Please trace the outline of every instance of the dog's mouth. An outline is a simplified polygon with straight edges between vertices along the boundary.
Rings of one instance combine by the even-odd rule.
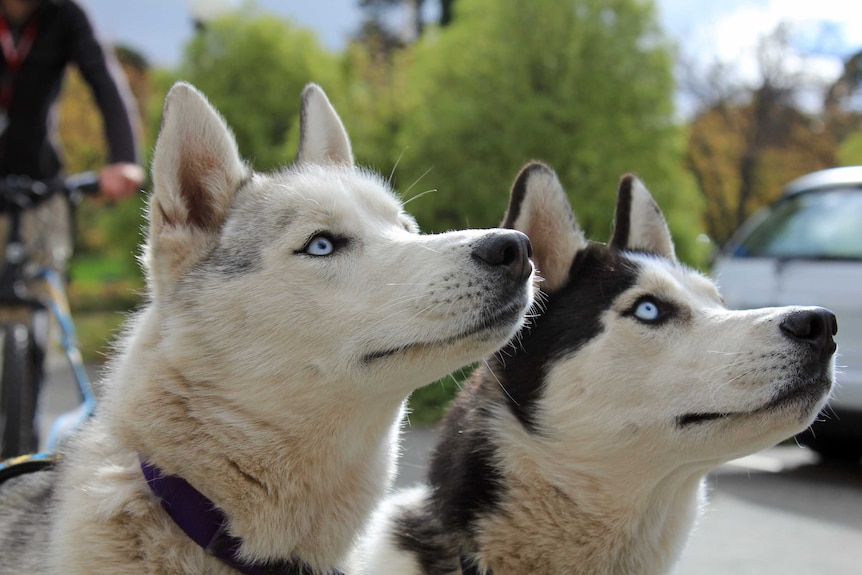
[[[396,347],[380,350],[365,354],[362,358],[364,363],[371,363],[386,358],[423,349],[444,347],[459,343],[469,338],[482,334],[487,334],[489,339],[497,336],[499,332],[509,330],[517,323],[524,312],[524,303],[522,298],[515,298],[509,304],[486,315],[471,327],[452,336],[428,341],[411,343]]]
[[[747,411],[705,412],[693,412],[677,417],[677,427],[684,428],[717,420],[729,420],[749,416],[761,414],[794,405],[799,405],[807,410],[814,406],[828,391],[831,386],[831,381],[827,376],[810,379],[803,384],[791,386],[779,393],[763,405],[755,409]]]

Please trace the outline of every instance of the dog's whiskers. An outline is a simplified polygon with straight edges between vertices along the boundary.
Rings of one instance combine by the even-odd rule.
[[[387,184],[391,187],[393,178],[394,178],[394,174],[403,156],[409,147],[405,147],[401,152],[393,166],[393,167],[387,180]]]
[[[459,390],[463,389],[463,383],[464,379],[458,379],[453,372],[447,375],[454,383]]]
[[[511,395],[505,387],[500,381],[493,369],[488,362],[487,359],[483,359],[483,364],[487,367],[488,371],[493,377],[501,389],[512,402],[512,403],[519,407],[520,405]]]
[[[409,191],[423,179],[434,167],[430,167],[411,184],[402,194],[402,196],[406,195]],[[415,196],[405,200],[403,203],[405,205],[414,199],[415,199]]]
[[[403,202],[403,205],[406,205],[415,200],[427,194],[438,191],[436,188],[432,188],[419,193],[414,196]]]

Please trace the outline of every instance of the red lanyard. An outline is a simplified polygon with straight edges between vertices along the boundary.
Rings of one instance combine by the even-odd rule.
[[[0,108],[7,111],[11,104],[14,91],[14,84],[15,78],[23,63],[28,56],[37,32],[37,21],[35,17],[31,18],[23,30],[17,45],[14,41],[12,33],[4,15],[0,15],[0,44],[6,63],[6,69],[3,75],[0,87]]]

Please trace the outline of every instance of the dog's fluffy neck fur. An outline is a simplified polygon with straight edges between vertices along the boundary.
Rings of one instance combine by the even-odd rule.
[[[332,568],[344,554],[372,504],[385,491],[392,474],[391,450],[401,403],[392,399],[359,397],[337,400],[357,407],[340,411],[338,419],[320,417],[319,413],[331,413],[334,399],[328,389],[343,389],[347,386],[324,386],[302,399],[303,413],[273,421],[261,419],[250,425],[251,418],[237,413],[243,406],[218,401],[218,396],[201,399],[200,388],[214,383],[187,373],[192,370],[155,356],[118,362],[118,366],[146,361],[157,367],[144,379],[134,373],[119,374],[124,386],[135,388],[135,393],[107,393],[105,400],[112,412],[126,415],[110,421],[118,439],[169,474],[179,474],[223,510],[230,523],[230,533],[246,541],[243,551],[252,559],[261,560],[295,556],[319,569]],[[271,388],[296,389],[306,383],[289,380],[302,378],[304,374],[286,374],[284,379],[256,382]],[[224,454],[222,459],[206,458],[213,468],[191,468],[190,450]],[[172,421],[169,427],[154,419],[155,412]],[[276,452],[267,446],[288,444],[290,448]],[[158,311],[150,308],[140,320],[145,321]],[[218,381],[218,388],[231,388],[231,381]],[[248,448],[236,451],[228,446],[244,445]],[[171,428],[172,437],[165,437],[165,428]],[[316,437],[316,442],[307,442],[308,436]],[[231,420],[243,422],[232,427]]]
[[[501,486],[507,491],[499,513],[478,520],[476,533],[472,538],[479,546],[478,556],[496,566],[495,575],[535,571],[551,573],[578,572],[579,566],[589,566],[589,573],[659,573],[667,571],[680,552],[696,517],[702,480],[709,466],[671,467],[649,462],[648,453],[636,461],[577,457],[579,448],[570,441],[555,441],[556,430],[548,429],[532,435],[523,428],[505,406],[503,397],[474,412],[478,421],[470,425],[486,426],[496,444]],[[483,373],[483,388],[489,391],[497,384],[493,377]],[[508,539],[514,533],[520,534],[518,540]],[[507,534],[506,538],[496,538],[495,533]]]
[[[481,440],[493,451],[495,476],[483,479],[495,484],[491,489],[505,490],[506,495],[498,500],[493,513],[476,516],[467,529],[457,529],[452,524],[442,526],[443,530],[456,529],[449,552],[463,551],[467,557],[474,557],[482,567],[493,566],[493,575],[506,575],[530,572],[553,573],[578,573],[582,567],[595,574],[658,573],[667,571],[682,549],[697,512],[701,481],[708,467],[692,467],[669,470],[659,465],[631,462],[630,473],[620,473],[620,461],[581,460],[572,454],[578,450],[567,442],[554,442],[554,429],[537,434],[527,432],[508,408],[508,399],[487,366],[477,372],[473,396],[483,398],[463,411],[452,410],[457,421],[447,421],[447,427],[463,430],[454,441],[476,446],[477,437],[469,430],[484,430]],[[437,490],[433,504],[446,506]],[[469,452],[455,447],[454,451],[469,457]],[[457,464],[471,470],[470,462],[462,461]]]

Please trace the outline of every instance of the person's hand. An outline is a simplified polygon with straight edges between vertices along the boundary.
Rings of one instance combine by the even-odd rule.
[[[140,189],[145,177],[145,173],[142,167],[132,163],[114,163],[106,166],[101,169],[99,177],[100,191],[103,196],[110,199],[124,199],[132,196]]]

